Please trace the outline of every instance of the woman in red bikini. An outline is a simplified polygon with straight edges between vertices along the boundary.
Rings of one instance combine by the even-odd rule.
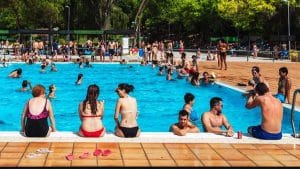
[[[97,85],[93,84],[88,87],[86,98],[80,103],[79,108],[79,114],[81,121],[81,126],[78,134],[83,137],[100,137],[104,136],[105,133],[105,129],[102,123],[103,114],[104,110],[104,101],[101,102],[97,101],[100,91],[99,87]]]

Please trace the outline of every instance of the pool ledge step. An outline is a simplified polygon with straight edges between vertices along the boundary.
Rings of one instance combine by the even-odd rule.
[[[237,139],[237,133],[232,137],[227,137],[210,133],[189,133],[185,136],[177,136],[170,132],[142,132],[138,138],[121,138],[116,136],[112,133],[107,133],[104,137],[98,138],[86,138],[78,136],[75,132],[53,132],[49,137],[43,138],[31,138],[25,137],[18,132],[0,132],[0,142],[121,142],[144,143],[238,143],[261,144],[300,144],[300,138],[294,138],[289,134],[283,134],[282,140],[262,140],[251,137],[249,137],[247,133],[243,135],[242,139]]]

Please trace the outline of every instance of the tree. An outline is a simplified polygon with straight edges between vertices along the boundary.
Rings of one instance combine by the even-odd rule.
[[[237,29],[247,31],[261,31],[263,30],[264,22],[272,17],[275,13],[276,7],[275,9],[275,4],[276,0],[258,0],[260,1],[254,0],[219,0],[217,7],[218,12],[220,16],[232,22],[233,26]]]

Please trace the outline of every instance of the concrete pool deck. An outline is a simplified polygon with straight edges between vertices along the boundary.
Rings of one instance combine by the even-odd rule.
[[[229,143],[140,143],[128,143],[120,142],[116,143],[102,142],[91,142],[87,141],[85,142],[0,142],[0,166],[3,167],[76,167],[127,167],[131,166],[148,167],[160,167],[164,166],[171,167],[193,167],[232,166],[238,167],[245,166],[300,166],[300,144],[251,144]],[[94,156],[93,153],[96,149],[109,149],[112,153],[107,156]],[[30,153],[34,153],[41,148],[46,148],[52,151],[32,158],[27,157]],[[65,156],[71,153],[75,159],[68,161]],[[80,156],[87,152],[92,154],[81,160]]]
[[[256,144],[300,144],[300,139],[292,137],[291,134],[283,134],[282,140],[262,140],[251,137],[248,134],[244,133],[242,139],[237,139],[237,133],[232,137],[227,137],[210,133],[189,133],[185,136],[177,136],[170,132],[141,132],[140,136],[136,138],[121,138],[116,136],[112,133],[106,133],[104,137],[98,138],[86,138],[78,136],[76,132],[66,132],[60,131],[62,132],[52,132],[50,136],[45,138],[34,138],[26,137],[22,136],[19,132],[0,132],[0,142],[113,142],[136,143],[236,143],[241,144],[239,143]]]

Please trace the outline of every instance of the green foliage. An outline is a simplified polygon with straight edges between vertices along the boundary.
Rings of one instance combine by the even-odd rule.
[[[114,29],[118,30],[127,29],[127,26],[129,22],[129,18],[122,10],[122,9],[116,6],[114,6],[112,12],[110,20],[111,24],[111,27]]]
[[[147,31],[153,33],[160,33],[165,34],[169,30],[176,35],[180,35],[201,34],[201,37],[216,36],[222,36],[228,34],[237,34],[240,32],[245,32],[249,33],[254,32],[259,33],[278,32],[282,29],[286,29],[283,22],[287,22],[282,17],[286,14],[287,0],[149,0],[141,16],[142,20],[142,31]],[[106,28],[119,30],[122,29],[133,28],[132,22],[135,21],[135,17],[142,0],[0,0],[0,27],[3,29],[38,29],[42,28],[49,29],[56,27],[63,29],[67,29],[67,25],[68,9],[64,6],[69,5],[71,10],[70,21],[70,29],[104,29]],[[300,0],[289,0],[291,8],[291,12],[295,11],[295,7],[300,5]]]
[[[272,16],[274,15],[275,11],[274,1],[264,0],[220,0],[217,6],[218,6],[217,10],[218,10],[220,16],[221,16],[225,19],[230,20],[237,29],[244,30],[248,30],[253,29],[262,30],[264,21],[268,19]]]

